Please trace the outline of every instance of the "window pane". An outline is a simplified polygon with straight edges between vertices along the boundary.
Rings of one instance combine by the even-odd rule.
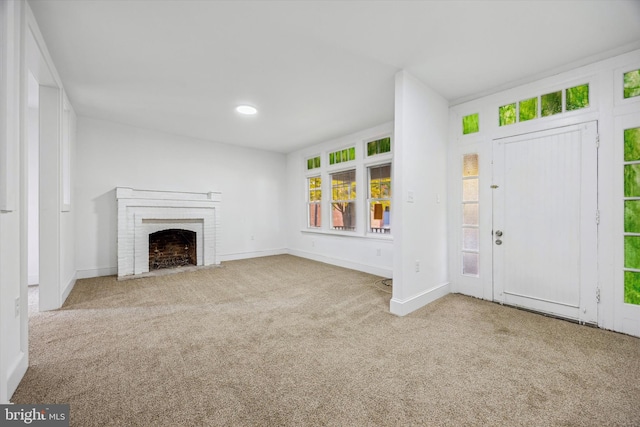
[[[478,201],[478,179],[467,179],[463,181],[463,201]]]
[[[390,201],[386,200],[384,201],[374,201],[370,202],[370,231],[377,233],[390,233]]]
[[[640,164],[634,164],[630,165],[624,165],[624,197],[640,197]]]
[[[339,203],[332,203],[332,228],[338,230],[347,230],[351,231],[355,230],[355,202],[341,202]]]
[[[313,159],[308,159],[307,162],[307,169],[310,170],[308,169],[313,169]]]
[[[350,171],[336,173],[331,175],[332,183],[332,199],[337,201],[355,199],[356,195],[355,191],[356,187],[355,176],[355,169]]]
[[[329,164],[331,165],[335,164],[335,155],[334,153],[330,153],[329,156]]]
[[[628,98],[638,96],[640,96],[640,70],[634,70],[636,71],[631,71],[624,74],[624,98]]]
[[[463,225],[479,225],[479,205],[476,203],[467,203],[463,205]]]
[[[547,94],[541,96],[541,116],[544,117],[560,113],[562,112],[562,91],[558,91]]]
[[[469,115],[462,117],[463,130],[463,134],[467,134],[479,132],[479,113]]]
[[[538,98],[531,98],[527,100],[520,101],[519,119],[521,122],[537,118]]]
[[[624,266],[627,268],[640,269],[640,236],[624,236],[625,255]]]
[[[310,227],[321,227],[321,205],[318,203],[310,203],[309,206],[309,223],[308,223]]]
[[[463,228],[463,250],[472,250],[477,251],[479,248],[479,229],[475,228]]]
[[[624,231],[630,233],[640,233],[640,200],[628,200],[624,202]]]
[[[370,189],[369,198],[389,198],[391,194],[391,165],[384,165],[382,166],[369,168],[370,180]]]
[[[349,154],[349,160],[355,160],[355,147],[351,147],[348,152]]]
[[[468,275],[478,275],[479,269],[479,255],[475,253],[463,253],[463,274]]]
[[[516,123],[516,103],[500,106],[499,109],[499,125],[501,126],[508,125]]]
[[[478,154],[468,154],[463,156],[463,177],[474,176],[478,176]]]
[[[624,302],[631,304],[636,304],[640,305],[640,273],[635,272],[625,271],[624,274],[624,287],[625,285]]]
[[[321,165],[321,158],[318,156],[314,158],[314,168],[319,168]]]
[[[636,128],[626,129],[624,132],[624,161],[633,161],[640,160],[640,127]]]
[[[566,111],[570,111],[587,107],[589,106],[589,84],[577,86],[572,88],[566,89]]]

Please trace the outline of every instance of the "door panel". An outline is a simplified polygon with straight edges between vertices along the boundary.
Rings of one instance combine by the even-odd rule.
[[[585,322],[597,322],[596,290],[597,286],[597,226],[596,222],[597,200],[597,162],[596,123],[589,123],[494,141],[494,171],[493,220],[494,300]],[[498,229],[503,236],[497,236]]]

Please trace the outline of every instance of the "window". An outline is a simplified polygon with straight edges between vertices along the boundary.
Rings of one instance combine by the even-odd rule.
[[[331,174],[331,208],[332,212],[331,219],[331,228],[335,230],[345,230],[354,231],[356,227],[355,205],[356,193],[356,174],[355,170],[345,171]]]
[[[321,227],[321,205],[322,199],[321,180],[320,176],[308,178],[308,186],[307,184],[308,192],[308,227],[313,227],[317,228]]]
[[[640,96],[640,70],[635,70],[624,73],[623,79],[624,83],[624,90],[623,94],[625,99],[633,97]]]
[[[562,91],[558,91],[546,94],[541,96],[541,116],[544,117],[557,114],[562,112]]]
[[[499,120],[499,126],[509,125],[534,119],[541,117],[546,117],[557,114],[589,107],[589,83],[565,89],[565,103],[563,111],[563,91],[560,90],[531,98],[515,103],[500,106],[498,110]],[[625,74],[625,98],[627,93],[627,88],[633,86],[632,79]],[[640,77],[638,77],[638,84],[640,84]],[[540,112],[537,111],[540,104]],[[640,94],[640,87],[637,92]]]
[[[462,273],[464,275],[479,276],[479,158],[478,154],[465,154],[463,158],[462,187]]]
[[[373,233],[390,233],[391,229],[390,222],[391,208],[391,164],[372,167],[369,168],[369,197],[368,201],[369,207],[369,230]]]
[[[625,303],[640,305],[640,127],[624,130],[624,299]]]
[[[376,140],[367,142],[367,156],[371,156],[379,154],[387,153],[391,151],[391,138],[389,137]]]
[[[332,165],[349,161],[355,160],[355,147],[348,148],[329,153],[329,164]]]
[[[479,113],[468,115],[463,117],[462,120],[463,131],[463,135],[479,132]]]
[[[538,98],[536,97],[525,100],[519,102],[519,121],[521,122],[537,118],[538,114]]]
[[[317,157],[314,157],[307,159],[307,170],[311,170],[316,168],[320,168],[321,164],[321,160],[320,156],[315,156]]]
[[[501,126],[508,125],[516,123],[516,104],[514,103],[499,107],[499,125]]]
[[[566,89],[566,111],[570,111],[578,109],[585,108],[589,106],[589,85],[587,84],[582,85]]]

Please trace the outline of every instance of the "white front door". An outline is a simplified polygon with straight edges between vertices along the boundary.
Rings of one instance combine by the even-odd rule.
[[[493,300],[588,323],[597,323],[597,123],[591,123],[565,127],[497,140],[493,142],[493,253],[494,283]]]

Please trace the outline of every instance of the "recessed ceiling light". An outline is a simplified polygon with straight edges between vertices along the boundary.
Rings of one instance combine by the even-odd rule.
[[[237,107],[236,106],[236,111],[241,114],[248,115],[254,115],[257,113],[257,109],[255,107],[247,105],[241,105]]]

